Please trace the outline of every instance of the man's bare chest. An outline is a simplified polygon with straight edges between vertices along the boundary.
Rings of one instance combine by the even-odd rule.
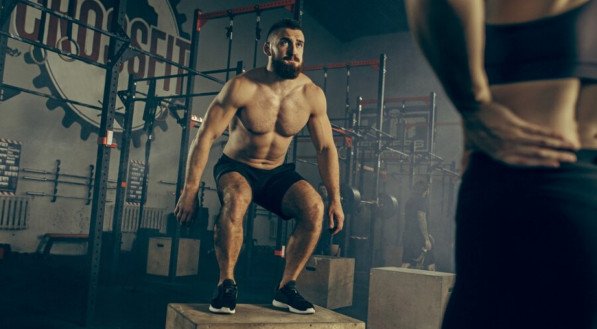
[[[310,110],[305,99],[296,95],[291,95],[284,97],[280,97],[264,94],[255,97],[238,111],[237,118],[244,127],[253,134],[265,134],[273,132],[286,137],[292,136],[298,133],[306,124],[309,118]]]

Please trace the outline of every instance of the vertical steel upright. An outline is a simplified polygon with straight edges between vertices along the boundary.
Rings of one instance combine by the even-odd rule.
[[[179,156],[177,180],[175,195],[178,203],[184,184],[186,175],[186,165],[189,146],[193,97],[187,96],[185,99],[184,112],[182,120],[181,144],[180,149]],[[189,59],[189,67],[194,70],[197,70],[199,37],[200,26],[199,16],[201,12],[195,9],[191,37],[191,45]],[[172,244],[169,262],[169,280],[174,280],[176,276],[177,258],[179,248],[180,226],[176,225],[172,239]],[[186,80],[186,95],[193,93],[195,84],[194,74],[189,71]]]
[[[428,135],[427,139],[429,144],[428,149],[428,151],[432,154],[434,154],[435,138],[436,111],[436,94],[435,92],[431,92],[429,97],[430,99],[430,106],[431,106],[429,118],[428,129]]]
[[[110,158],[112,144],[113,130],[119,73],[119,67],[122,62],[121,56],[117,58],[117,54],[122,55],[122,50],[129,46],[123,39],[111,38],[109,44],[109,54],[104,84],[103,105],[100,122],[94,186],[89,233],[88,261],[89,269],[88,288],[86,292],[86,306],[84,310],[84,321],[86,326],[92,325],[94,319],[97,296],[103,225]],[[116,33],[122,31],[125,17],[127,0],[114,0],[114,13],[110,26],[110,33]]]
[[[139,233],[142,226],[145,206],[147,202],[148,186],[148,178],[150,170],[150,160],[151,148],[154,137],[153,134],[154,132],[155,116],[156,109],[160,101],[156,100],[156,85],[157,83],[155,79],[149,80],[149,85],[143,118],[145,122],[144,129],[147,136],[145,147],[143,176],[142,180],[141,199],[139,209],[137,224],[137,238],[139,238]]]
[[[303,0],[296,0],[294,4],[293,11],[293,18],[300,23],[301,27],[303,22],[302,19],[304,12],[303,8],[304,2]]]
[[[5,64],[8,46],[7,47],[8,38],[3,35],[0,35],[0,101],[6,100],[20,92],[12,90],[2,88],[1,85],[4,80],[4,76]],[[17,2],[14,0],[2,0],[0,3],[0,31],[8,34],[9,28],[9,23],[12,12],[15,7]]]
[[[229,18],[229,26],[228,26],[226,35],[228,40],[227,59],[226,73],[226,77],[225,80],[228,81],[229,79],[229,73],[232,50],[233,41],[234,19],[234,14],[232,14],[229,10],[228,14]]]
[[[261,24],[261,10],[258,4],[255,7],[256,16],[255,33],[254,47],[253,60],[253,68],[256,68],[257,62],[257,56],[259,45],[261,38],[261,31],[262,33]]]
[[[116,190],[115,203],[113,216],[112,229],[113,248],[112,251],[112,263],[110,267],[112,280],[115,280],[118,268],[121,249],[122,233],[122,222],[123,212],[126,194],[129,156],[130,150],[130,142],[132,134],[132,126],[135,103],[136,85],[134,74],[129,74],[126,98],[124,101],[125,105],[125,110],[123,127],[123,131],[120,144],[120,152],[119,167]]]
[[[345,188],[349,188],[353,187],[355,179],[354,175],[356,164],[358,157],[358,147],[359,137],[353,134],[351,138],[352,142],[347,151],[345,163],[344,180]],[[350,248],[350,237],[352,234],[352,224],[351,222],[355,217],[353,213],[345,213],[344,234],[344,238],[341,253],[342,257],[348,257]],[[358,95],[356,105],[357,103],[356,109],[349,112],[348,129],[353,132],[358,131],[359,119],[359,115],[362,111],[362,97]]]
[[[375,200],[377,205],[379,206],[379,182],[380,178],[381,156],[383,149],[383,126],[385,103],[385,87],[386,65],[387,56],[381,53],[379,61],[377,108],[378,114],[377,129],[379,130],[377,133],[376,158],[376,164],[374,168],[374,173],[375,177],[373,189],[375,194],[373,200]],[[376,223],[379,218],[379,207],[378,207],[374,207],[371,215],[369,240],[370,256],[369,260],[370,262],[370,268],[374,266],[375,250],[375,245],[374,240]]]

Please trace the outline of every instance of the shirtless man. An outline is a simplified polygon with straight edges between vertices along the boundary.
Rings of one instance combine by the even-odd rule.
[[[455,106],[462,116],[468,162],[460,188],[456,219],[456,281],[444,316],[443,329],[476,328],[497,329],[560,328],[597,329],[597,41],[597,0],[406,0],[411,30]]]
[[[209,308],[214,313],[235,313],[237,290],[234,271],[243,240],[243,218],[249,205],[253,201],[285,219],[295,218],[297,222],[286,249],[284,273],[273,301],[274,306],[287,309],[295,313],[314,313],[313,305],[302,297],[295,287],[295,281],[316,246],[323,222],[324,204],[316,190],[294,170],[294,164],[283,164],[292,138],[306,125],[316,150],[320,176],[329,194],[329,227],[335,235],[343,228],[344,216],[340,201],[338,157],[326,108],[325,94],[302,72],[305,38],[298,22],[286,19],[273,25],[270,29],[263,50],[268,57],[267,67],[252,70],[229,80],[208,108],[202,125],[192,143],[188,160],[185,186],[174,211],[180,223],[190,220],[195,208],[198,189],[207,162],[210,146],[228,127],[229,137],[222,156],[213,169],[222,208],[214,230],[216,255],[220,271],[219,283]]]

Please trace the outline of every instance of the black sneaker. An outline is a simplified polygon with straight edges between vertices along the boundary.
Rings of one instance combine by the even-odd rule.
[[[222,282],[222,284],[218,285],[215,291],[209,307],[209,310],[214,313],[230,314],[234,314],[236,305],[237,295],[237,286],[235,282],[231,279],[227,279]]]
[[[272,301],[272,305],[275,307],[287,309],[291,312],[299,314],[311,314],[315,313],[313,304],[304,299],[300,294],[296,288],[296,281],[289,281],[285,286],[277,290],[274,300]]]

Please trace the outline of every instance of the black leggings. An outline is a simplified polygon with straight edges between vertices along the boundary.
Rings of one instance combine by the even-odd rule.
[[[572,164],[563,164],[559,169],[527,168],[516,168],[502,164],[482,154],[473,154],[460,188],[456,219],[456,281],[444,318],[443,329],[495,328],[504,329],[597,329],[597,151],[578,151],[579,162]]]

